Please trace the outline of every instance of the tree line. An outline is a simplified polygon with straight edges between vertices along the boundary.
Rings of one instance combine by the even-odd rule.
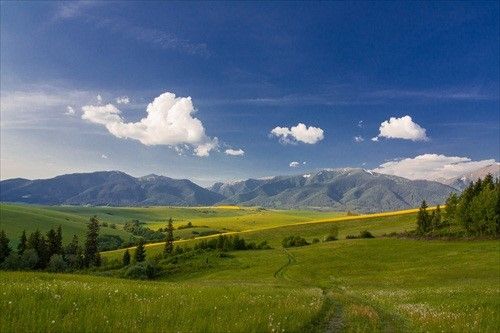
[[[81,269],[101,265],[101,259],[98,248],[99,226],[99,222],[95,216],[90,219],[87,225],[86,239],[82,247],[79,243],[78,236],[74,235],[70,243],[63,247],[62,229],[60,225],[56,230],[52,228],[44,235],[38,229],[27,236],[25,231],[21,234],[17,248],[15,250],[11,248],[9,240],[4,230],[0,230],[0,267],[4,269],[15,270],[21,269],[34,270],[64,271],[68,269]]]
[[[498,236],[500,233],[500,183],[498,177],[495,181],[492,175],[488,174],[485,178],[470,183],[468,187],[460,194],[453,193],[447,198],[444,213],[439,205],[431,214],[427,209],[428,207],[424,200],[417,215],[417,226],[416,233],[419,235],[426,235],[434,233],[438,233],[447,227],[447,230],[455,229],[467,236]]]

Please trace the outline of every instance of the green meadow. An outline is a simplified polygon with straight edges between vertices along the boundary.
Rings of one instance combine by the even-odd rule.
[[[25,229],[30,222],[27,215],[16,216],[12,211],[4,222],[4,212],[11,206],[21,212],[25,207],[45,213],[46,221],[65,216],[83,224],[90,214],[105,219],[106,212],[112,213],[107,221],[117,223],[123,219],[140,219],[152,225],[163,223],[164,215],[172,215],[175,224],[182,225],[189,221],[198,226],[204,225],[237,233],[248,241],[268,241],[272,248],[263,250],[233,251],[222,257],[210,251],[193,258],[182,259],[177,266],[164,266],[168,273],[155,280],[147,281],[118,278],[120,269],[113,265],[121,260],[123,249],[101,253],[105,264],[102,269],[74,274],[56,274],[40,272],[0,272],[0,332],[38,331],[59,332],[330,332],[497,332],[500,325],[500,245],[498,240],[421,240],[386,237],[387,233],[414,230],[416,215],[411,211],[348,218],[345,213],[294,211],[269,211],[247,208],[236,210],[217,208],[107,208],[41,207],[2,205],[2,228],[22,222]],[[336,226],[340,240],[285,249],[280,245],[285,236],[298,235],[312,242],[315,237],[321,240]],[[147,257],[152,258],[163,250],[163,243],[146,245]],[[344,239],[348,235],[355,235],[367,229],[376,237],[372,239]],[[176,246],[193,246],[199,238],[176,241]]]

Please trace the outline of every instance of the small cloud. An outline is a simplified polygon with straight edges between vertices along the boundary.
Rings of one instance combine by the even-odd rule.
[[[124,96],[120,97],[117,97],[116,99],[116,103],[119,104],[125,104],[125,105],[130,103],[130,100],[128,96]]]
[[[392,117],[387,121],[382,122],[379,129],[380,132],[377,137],[379,138],[382,137],[389,139],[400,139],[416,141],[428,141],[429,139],[426,134],[426,129],[421,127],[420,125],[414,122],[410,116],[406,115],[406,116],[400,118]],[[373,139],[371,141],[379,141]]]
[[[365,127],[364,126],[363,120],[360,120],[357,125],[357,127],[361,128]]]
[[[96,99],[99,104],[102,103],[102,97],[99,93],[96,97]]]
[[[101,157],[103,159],[108,159],[108,156],[106,154],[102,154]]]
[[[238,150],[232,149],[226,149],[225,152],[226,155],[235,156],[242,156],[246,153],[241,149],[236,149]]]
[[[66,107],[66,112],[63,114],[70,116],[71,116],[75,115],[75,111],[73,107],[69,106]]]
[[[303,161],[302,164],[305,165],[308,163],[305,161]]]
[[[378,136],[371,138],[371,141],[378,142],[379,140]]]
[[[354,138],[354,142],[359,143],[363,142],[364,140],[365,139],[361,136],[355,136]]]
[[[302,123],[297,124],[297,125],[290,128],[284,127],[276,127],[270,131],[270,135],[278,137],[281,143],[286,144],[294,144],[298,142],[302,142],[308,144],[314,144],[324,139],[324,133],[323,129],[317,127],[309,126],[309,127]]]
[[[290,161],[289,167],[294,168],[296,168],[300,166],[300,162],[296,161],[292,161],[291,163]]]

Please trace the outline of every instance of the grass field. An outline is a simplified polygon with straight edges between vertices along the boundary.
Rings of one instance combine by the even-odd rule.
[[[320,213],[296,213],[302,221],[262,223],[254,229],[241,227],[241,236],[250,241],[268,240],[273,249],[265,250],[232,252],[230,257],[219,257],[210,252],[181,269],[152,282],[113,278],[112,271],[96,272],[104,276],[14,272],[0,272],[0,332],[46,331],[127,332],[135,331],[158,332],[314,332],[335,331],[358,332],[497,332],[500,325],[500,245],[498,240],[448,241],[386,238],[381,235],[395,231],[412,230],[415,226],[415,211],[355,217],[333,216],[328,218]],[[284,250],[280,245],[282,238],[291,235],[300,235],[309,240],[325,237],[334,225],[338,227],[340,240]],[[347,234],[356,234],[365,229],[371,231],[377,238],[345,240]],[[108,261],[121,259],[121,250],[102,253]],[[164,249],[161,244],[146,247],[148,257]],[[192,244],[198,240],[185,240],[177,244]],[[201,219],[194,224],[210,225]],[[63,207],[57,213],[69,213]],[[223,211],[230,216],[244,217]]]

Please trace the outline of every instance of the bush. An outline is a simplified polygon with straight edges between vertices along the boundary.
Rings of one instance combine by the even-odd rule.
[[[11,252],[4,260],[2,264],[0,266],[2,269],[9,270],[17,270],[21,268],[19,266],[20,262],[20,257],[17,253]]]
[[[315,238],[312,240],[312,244],[316,244],[320,242],[321,241],[317,238]]]
[[[347,235],[346,238],[347,239],[353,239],[370,238],[376,238],[367,230],[365,230],[361,232],[360,233],[358,236],[351,235]]]
[[[286,248],[291,247],[298,247],[308,245],[310,244],[303,238],[299,236],[288,236],[282,240],[282,246]]]
[[[145,262],[142,262],[129,267],[125,272],[124,275],[125,277],[135,279],[152,279],[157,276],[158,272],[158,269],[155,264],[149,261]]]
[[[338,235],[339,231],[337,226],[333,226],[335,227],[332,227],[328,235],[324,237],[324,242],[334,241],[338,240]]]
[[[48,268],[49,272],[63,272],[67,270],[68,266],[66,262],[64,260],[62,255],[57,254],[53,255],[52,255],[49,261]]]
[[[359,236],[359,238],[374,238],[374,236],[367,230],[365,230],[361,232]]]
[[[20,256],[19,267],[21,269],[31,270],[35,269],[38,263],[39,259],[39,257],[35,249],[28,249],[24,251],[24,253]]]
[[[124,241],[121,237],[117,235],[113,235],[105,234],[106,235],[101,235],[97,237],[98,247],[99,251],[105,251],[117,249],[123,245]]]

